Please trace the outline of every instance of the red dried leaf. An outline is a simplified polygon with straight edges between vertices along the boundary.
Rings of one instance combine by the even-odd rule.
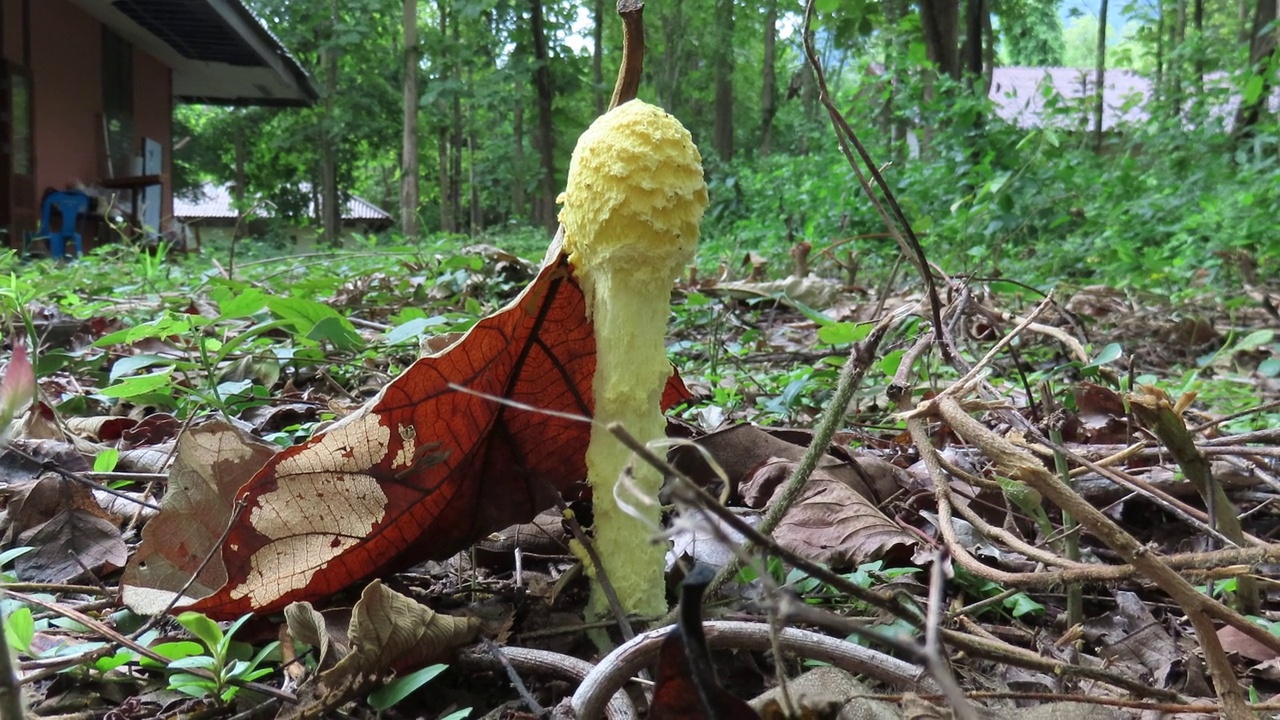
[[[358,582],[426,560],[447,558],[488,533],[531,518],[552,503],[552,493],[584,478],[590,427],[586,423],[497,403],[478,394],[497,396],[535,408],[582,416],[592,412],[591,380],[596,366],[593,330],[585,315],[585,300],[562,253],[510,305],[477,323],[460,342],[417,362],[389,384],[369,404],[310,441],[275,455],[237,494],[245,507],[233,524],[221,551],[229,575],[225,587],[190,607],[220,619],[277,610],[292,602],[320,599]],[[674,374],[663,400],[667,406],[689,396]],[[455,391],[449,385],[463,386],[479,394]]]

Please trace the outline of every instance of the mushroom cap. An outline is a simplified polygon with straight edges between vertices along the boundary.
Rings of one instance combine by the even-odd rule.
[[[646,279],[672,281],[692,257],[699,226],[708,198],[699,153],[689,133],[676,118],[656,106],[634,99],[597,118],[581,136],[572,155],[565,192],[559,197],[563,205],[559,218],[565,229],[564,246],[577,273],[590,275],[603,265],[619,266]]]

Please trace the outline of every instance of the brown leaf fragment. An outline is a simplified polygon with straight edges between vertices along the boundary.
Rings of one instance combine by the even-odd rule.
[[[153,413],[144,418],[135,425],[122,433],[121,439],[126,446],[131,448],[145,446],[154,446],[174,439],[177,435],[182,426],[182,422],[172,415],[167,413]]]
[[[123,602],[138,613],[149,614],[161,613],[210,554],[214,556],[187,591],[186,598],[192,600],[209,595],[226,582],[226,572],[216,551],[218,543],[231,519],[236,491],[279,449],[274,445],[258,440],[221,418],[211,417],[194,422],[179,440],[167,492],[161,504],[161,512],[144,527],[141,544],[126,568],[121,581]]]
[[[754,425],[742,424],[709,434],[694,441],[719,464],[730,481],[739,482],[756,468],[775,457],[797,463],[803,456],[807,447],[779,437]],[[887,463],[860,458],[852,463],[828,453],[819,463],[819,469],[844,482],[860,494],[876,502],[899,488],[892,469]],[[702,454],[691,447],[676,447],[671,454],[674,465],[700,485],[708,485],[720,479]],[[793,433],[786,437],[798,437]]]
[[[890,555],[905,557],[916,547],[917,539],[888,518],[862,494],[824,470],[819,470],[812,475],[797,501],[785,514],[773,534],[780,545],[809,559],[836,567],[854,566]],[[776,503],[783,485],[796,466],[788,460],[773,459],[756,469],[743,483],[740,490],[747,505],[760,509]]]
[[[68,508],[47,521],[30,529],[18,537],[18,544],[36,548],[15,560],[15,568],[18,576],[29,582],[67,583],[105,567],[113,569],[122,566],[127,558],[127,549],[118,528],[112,523],[86,510]]]
[[[93,417],[69,417],[65,419],[65,425],[68,431],[85,439],[95,442],[110,442],[118,440],[122,437],[123,433],[137,425],[137,421],[127,417],[115,416],[95,416]]]
[[[472,641],[478,633],[481,620],[443,615],[405,596],[388,589],[376,580],[367,586],[353,609],[347,634],[350,639],[350,652],[335,665],[302,688],[297,705],[286,706],[277,717],[292,720],[321,717],[335,708],[368,691],[394,673],[403,673],[449,658],[456,649]],[[294,610],[289,627],[293,630],[295,618],[305,638],[319,631],[319,621],[304,610]]]
[[[96,501],[92,492],[87,486],[75,482],[53,472],[46,472],[39,475],[16,483],[8,490],[9,504],[8,510],[9,528],[5,535],[5,544],[13,544],[19,536],[48,521],[63,512],[73,510],[82,511],[109,521],[110,516]]]
[[[284,609],[284,613],[289,632],[295,640],[317,648],[317,667],[324,669],[345,657],[350,651],[347,629],[351,619],[345,614],[331,611],[327,617],[318,611],[308,602],[292,603]]]
[[[1280,654],[1271,649],[1232,626],[1224,626],[1216,632],[1225,652],[1234,653],[1253,661],[1263,663],[1273,661],[1280,658]]]
[[[1128,591],[1116,591],[1114,595],[1116,602],[1116,611],[1086,621],[1082,633],[1090,643],[1100,645],[1099,655],[1130,676],[1149,678],[1156,687],[1165,687],[1172,668],[1182,657],[1181,649],[1137,595]]]

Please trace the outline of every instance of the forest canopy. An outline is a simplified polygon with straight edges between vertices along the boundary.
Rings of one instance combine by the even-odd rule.
[[[1093,277],[1101,267],[1141,285],[1275,259],[1269,237],[1277,211],[1277,57],[1275,0],[1154,0],[1120,3],[960,0],[818,0],[814,33],[836,103],[873,153],[933,252],[954,257],[965,270],[988,273],[1030,269],[1034,278]],[[322,100],[307,109],[180,107],[174,137],[191,137],[175,154],[180,192],[204,182],[238,183],[247,196],[268,198],[279,217],[332,233],[342,197],[358,194],[392,213],[408,239],[434,233],[526,237],[555,228],[555,197],[563,186],[573,140],[605,107],[621,51],[621,30],[612,3],[490,0],[251,0],[247,3],[312,73]],[[682,119],[706,157],[711,196],[702,261],[715,263],[752,248],[769,254],[796,238],[824,244],[855,238],[850,247],[874,258],[880,221],[852,191],[854,179],[835,145],[800,45],[802,6],[794,2],[687,1],[650,3],[646,11],[648,53],[640,94]],[[1033,81],[1015,100],[1000,82],[1008,68],[1080,67],[1073,94]],[[1038,113],[1012,124],[997,109],[1042,94]],[[1143,95],[1095,91],[1100,76],[1104,87],[1142,79]],[[1102,105],[1126,120],[1102,126]]]

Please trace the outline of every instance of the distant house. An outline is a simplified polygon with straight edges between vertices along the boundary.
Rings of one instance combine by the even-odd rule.
[[[998,117],[1024,130],[1047,125],[1050,98],[1059,103],[1067,102],[1076,112],[1058,112],[1051,114],[1058,128],[1069,130],[1093,128],[1093,106],[1091,101],[1096,92],[1095,71],[1075,68],[1045,67],[997,67],[993,71],[989,94]],[[1147,104],[1154,96],[1151,80],[1131,70],[1124,69],[1108,69],[1104,75],[1102,129],[1106,132],[1116,131],[1124,125],[1142,123],[1149,119]],[[1212,73],[1205,76],[1205,84],[1210,89],[1223,90],[1217,103],[1209,108],[1210,117],[1222,119],[1229,128],[1240,101],[1239,94],[1230,89],[1230,79],[1223,73]],[[1280,91],[1272,95],[1270,103],[1273,112],[1280,110]]]
[[[177,194],[174,203],[174,218],[188,226],[190,236],[197,244],[209,240],[230,240],[242,216],[234,206],[232,186],[207,183],[191,192]],[[394,219],[390,214],[364,199],[352,195],[341,210],[341,224],[343,236],[381,232],[394,226]],[[241,234],[260,234],[267,222],[274,218],[274,207],[266,200],[258,202],[253,206],[247,226],[241,226]],[[318,234],[314,226],[299,225],[288,229],[288,235],[297,243],[304,246],[312,243]],[[302,182],[297,188],[304,194],[312,195],[310,185]],[[313,205],[310,214],[313,218],[317,214]]]
[[[307,105],[319,96],[308,74],[238,0],[0,0],[0,80],[0,224],[13,245],[38,222],[41,198],[46,190],[81,186],[98,195],[118,193],[137,221],[156,228],[172,214],[172,115],[175,102],[247,105]]]

